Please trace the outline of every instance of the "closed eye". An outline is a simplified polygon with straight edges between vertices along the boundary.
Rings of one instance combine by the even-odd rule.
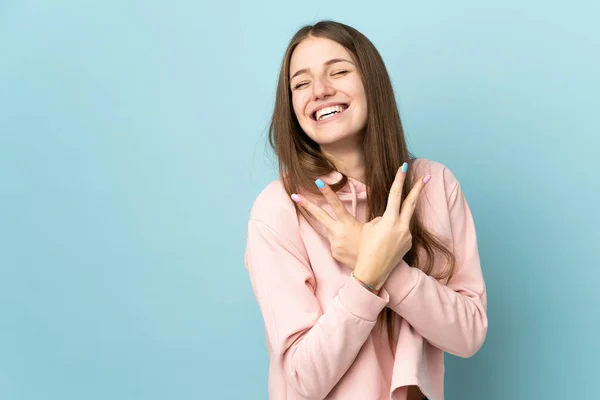
[[[342,76],[350,72],[351,71],[345,70],[341,70],[334,72],[330,75],[335,76]],[[310,83],[308,82],[300,82],[294,86],[294,89],[300,89],[308,85]]]

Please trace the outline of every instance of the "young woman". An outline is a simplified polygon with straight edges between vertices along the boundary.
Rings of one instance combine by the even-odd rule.
[[[280,178],[267,186],[254,201],[249,223],[245,263],[264,320],[270,359],[269,380],[270,400],[321,399],[362,400],[443,400],[444,352],[470,358],[481,347],[487,334],[486,293],[472,217],[458,180],[448,168],[437,162],[412,157],[407,149],[390,79],[379,53],[365,36],[348,26],[328,20],[300,29],[290,42],[281,67],[269,139],[279,159]]]

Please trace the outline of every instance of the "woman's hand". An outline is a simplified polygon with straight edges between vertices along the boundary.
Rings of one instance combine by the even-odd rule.
[[[357,278],[375,288],[380,289],[393,269],[412,247],[412,237],[409,227],[419,196],[426,183],[431,179],[430,174],[417,181],[403,203],[401,199],[403,186],[405,181],[406,173],[399,169],[389,194],[387,206],[383,216],[374,219],[363,226],[361,239],[354,274]]]
[[[293,200],[313,215],[317,221],[321,223],[326,229],[332,255],[337,261],[353,269],[356,263],[361,236],[362,229],[364,224],[356,219],[345,207],[335,192],[327,185],[320,180],[315,182],[331,207],[337,219],[332,218],[328,213],[318,206],[305,198],[295,194],[291,196]]]

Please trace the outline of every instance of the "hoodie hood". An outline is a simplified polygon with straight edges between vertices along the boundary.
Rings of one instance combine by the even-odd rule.
[[[366,201],[367,195],[366,185],[362,182],[350,177],[347,177],[347,183],[336,193],[339,199],[344,203],[350,203],[351,207],[351,214],[355,217],[357,217],[357,205],[359,201]],[[319,178],[328,185],[332,185],[338,182],[342,179],[342,174],[337,171],[333,171],[328,174],[320,177]]]

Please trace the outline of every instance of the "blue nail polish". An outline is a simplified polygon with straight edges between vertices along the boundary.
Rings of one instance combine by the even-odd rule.
[[[317,179],[315,182],[316,186],[320,189],[321,189],[325,186],[324,182],[320,179]]]
[[[406,173],[408,169],[408,165],[405,161],[405,163],[403,163],[402,168],[402,172],[405,173]]]

